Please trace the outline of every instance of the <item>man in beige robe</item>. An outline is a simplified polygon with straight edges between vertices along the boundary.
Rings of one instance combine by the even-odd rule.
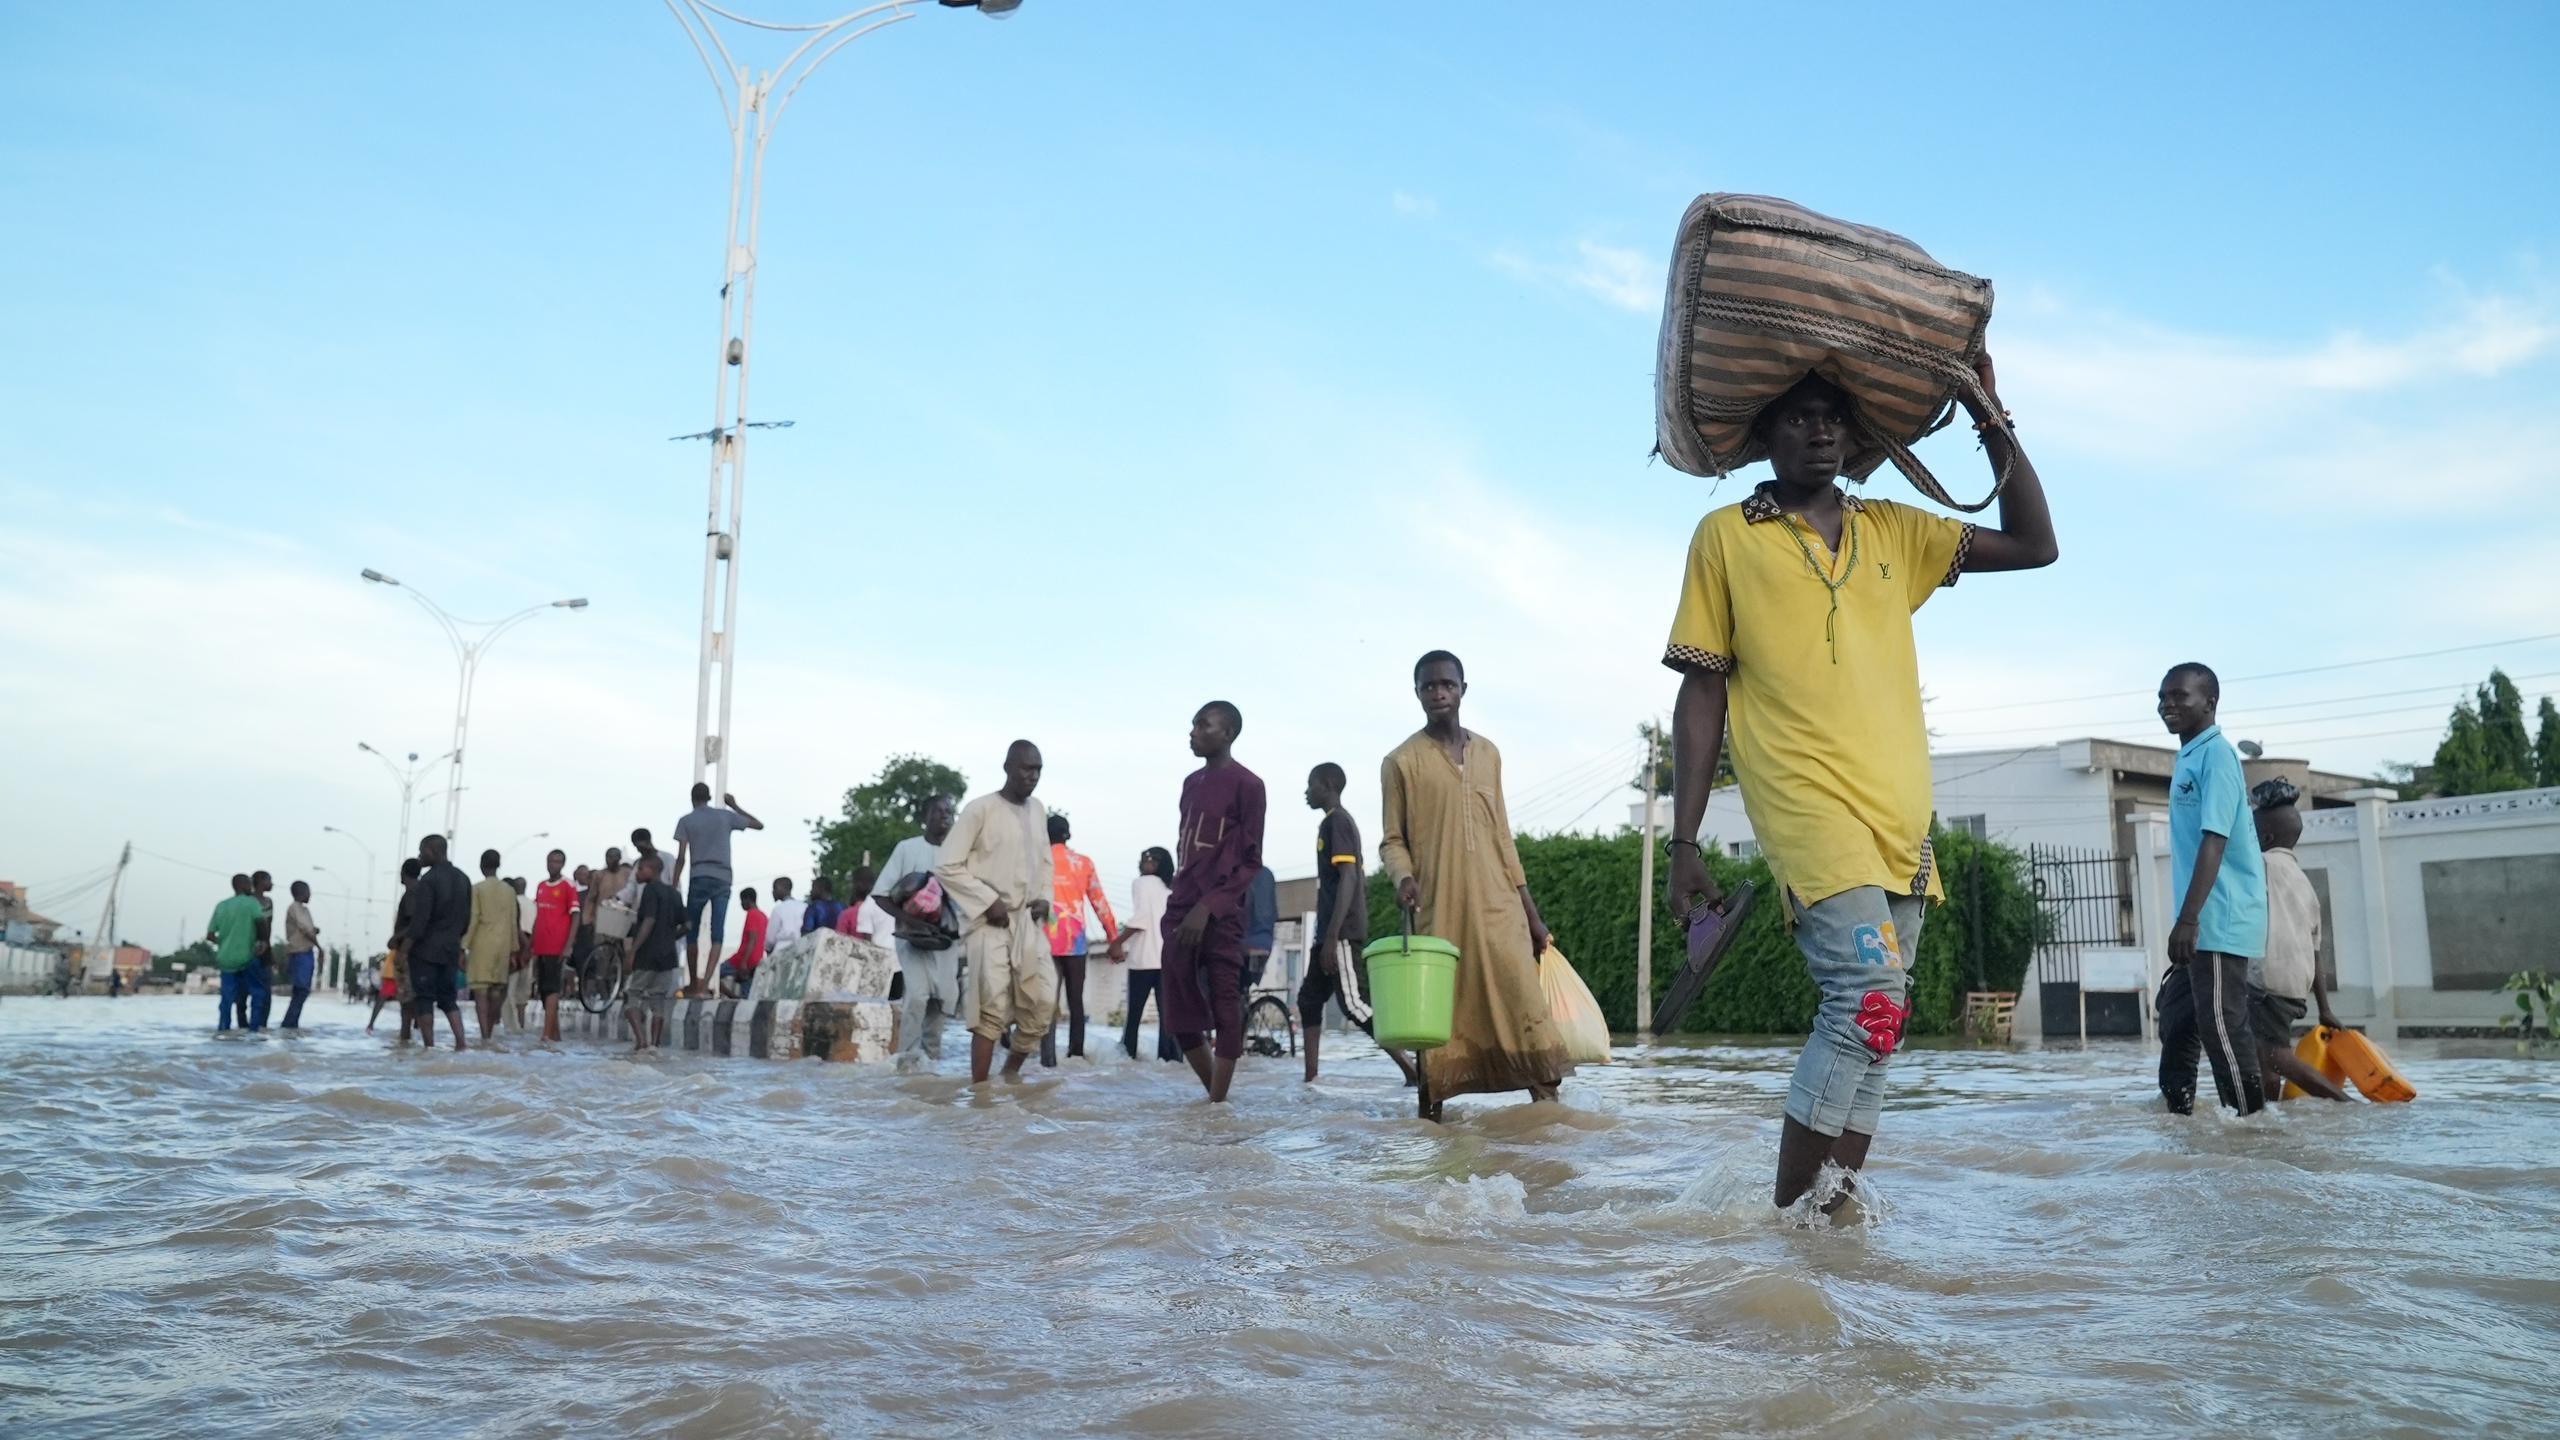
[[[516,951],[519,931],[518,895],[506,881],[496,876],[502,858],[496,850],[483,850],[480,861],[483,878],[470,889],[470,917],[464,939],[465,977],[472,994],[484,1044],[498,1026],[511,962]]]
[[[1054,1022],[1059,996],[1057,975],[1043,927],[1049,919],[1054,876],[1045,808],[1032,797],[1043,771],[1041,753],[1030,741],[1015,741],[1006,754],[1004,787],[966,804],[941,846],[935,874],[964,919],[964,946],[967,959],[973,1084],[988,1080],[996,1047],[1010,1025],[1016,1034],[1003,1073],[1016,1077]]]
[[[1426,726],[1388,755],[1382,766],[1382,862],[1421,932],[1449,941],[1459,949],[1452,1037],[1447,1045],[1425,1052],[1419,1110],[1425,1118],[1439,1119],[1441,1103],[1453,1095],[1526,1090],[1533,1100],[1552,1099],[1562,1078],[1573,1072],[1535,969],[1549,937],[1527,888],[1502,792],[1500,754],[1491,741],[1459,725],[1459,704],[1467,686],[1456,656],[1434,650],[1415,667],[1415,691],[1426,716]]]

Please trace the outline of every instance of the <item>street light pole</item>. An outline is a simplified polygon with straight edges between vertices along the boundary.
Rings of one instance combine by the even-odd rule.
[[[431,760],[421,763],[416,752],[407,752],[406,757],[411,767],[405,770],[387,755],[362,741],[358,741],[357,749],[372,755],[385,766],[402,792],[395,852],[400,859],[408,858],[408,835],[416,783],[425,770],[448,759],[450,755],[440,755]]]
[[[704,531],[704,566],[693,759],[695,781],[709,779],[714,795],[728,793],[733,684],[748,430],[762,426],[748,419],[761,195],[766,151],[776,124],[803,83],[846,45],[887,26],[913,18],[923,0],[891,0],[824,21],[786,24],[752,19],[703,0],[664,0],[709,73],[730,139],[732,163],[726,217],[720,332]],[[713,17],[752,29],[803,37],[781,64],[759,75],[733,57]],[[974,8],[993,18],[1017,10],[1021,0],[939,0],[945,8]]]
[[[366,857],[365,922],[369,928],[378,924],[375,900],[375,876],[377,872],[377,864],[374,852],[353,834],[335,826],[323,826],[324,833],[332,833],[357,844]]]
[[[443,832],[449,844],[458,844],[458,827],[468,726],[478,663],[490,646],[508,630],[546,609],[584,610],[590,603],[583,597],[558,600],[529,607],[494,622],[459,620],[422,593],[381,572],[368,568],[360,573],[369,582],[399,588],[438,621],[453,648],[459,673]],[[466,639],[462,631],[468,626],[481,632],[476,638]],[[403,848],[408,817],[403,813]]]

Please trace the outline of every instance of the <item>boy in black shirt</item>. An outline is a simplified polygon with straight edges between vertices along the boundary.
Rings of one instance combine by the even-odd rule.
[[[640,892],[636,908],[632,972],[625,985],[625,1014],[635,1039],[634,1053],[665,1044],[669,1010],[676,987],[677,945],[685,924],[684,898],[662,878],[663,866],[657,853],[645,851],[636,871],[636,884]]]
[[[1317,1079],[1319,1045],[1326,1002],[1339,997],[1347,1018],[1374,1038],[1363,951],[1367,938],[1367,899],[1361,859],[1361,840],[1355,821],[1341,805],[1346,775],[1336,763],[1324,762],[1311,771],[1304,795],[1309,807],[1323,812],[1317,838],[1319,886],[1316,936],[1307,973],[1298,996],[1307,1084]],[[1403,1072],[1409,1085],[1416,1082],[1416,1071],[1404,1055],[1392,1049],[1385,1051]]]

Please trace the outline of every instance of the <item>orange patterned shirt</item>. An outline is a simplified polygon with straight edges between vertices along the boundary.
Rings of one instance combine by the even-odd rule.
[[[1090,859],[1060,843],[1051,845],[1054,874],[1051,918],[1045,929],[1053,956],[1083,955],[1087,953],[1084,904],[1089,900],[1098,918],[1106,943],[1117,938],[1116,918]]]

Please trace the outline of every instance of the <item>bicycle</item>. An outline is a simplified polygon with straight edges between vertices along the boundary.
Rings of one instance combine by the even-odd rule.
[[[1264,972],[1271,967],[1271,956],[1265,956],[1261,966],[1243,977],[1245,1034],[1245,1050],[1266,1059],[1295,1055],[1297,1038],[1296,1015],[1290,1003],[1286,981],[1276,988],[1264,986]]]
[[[1295,1055],[1296,1018],[1290,1005],[1280,995],[1267,993],[1254,996],[1246,1008],[1245,1023],[1245,1048],[1257,1056],[1272,1058]]]
[[[577,1000],[590,1015],[601,1015],[611,1006],[621,987],[626,969],[623,948],[634,922],[634,911],[617,901],[608,900],[599,905],[592,940],[583,957],[570,968]]]

